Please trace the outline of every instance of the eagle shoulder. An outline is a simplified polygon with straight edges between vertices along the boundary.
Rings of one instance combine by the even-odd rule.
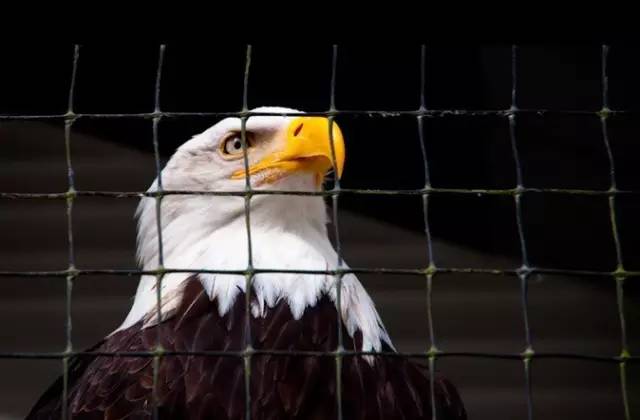
[[[251,317],[247,326],[245,296],[239,296],[230,311],[220,316],[215,299],[210,300],[200,281],[194,277],[185,283],[182,301],[173,314],[161,323],[145,329],[138,324],[109,336],[87,352],[72,358],[69,369],[67,411],[73,419],[153,419],[154,397],[160,419],[243,419],[246,411],[244,362],[242,352],[247,342],[246,334],[250,329],[252,347],[259,351],[250,358],[250,409],[252,419],[337,419],[337,392],[341,392],[343,416],[347,419],[432,419],[430,374],[425,367],[406,358],[395,356],[374,356],[372,361],[358,355],[342,356],[340,390],[336,379],[336,359],[332,353],[337,347],[338,312],[328,296],[321,297],[314,306],[307,308],[300,319],[294,318],[284,299],[269,308],[259,317]],[[458,392],[446,379],[436,376],[434,394],[438,420],[465,420],[466,413]],[[61,417],[63,380],[59,378],[42,396],[26,419],[48,419]],[[158,360],[154,395],[154,358],[121,354],[153,351],[158,340],[166,353]],[[363,336],[358,330],[351,337],[343,327],[343,345],[346,350],[361,350]],[[263,354],[259,350],[296,351],[323,351],[328,355]],[[205,353],[228,351],[228,356]],[[386,344],[384,351],[393,351]]]

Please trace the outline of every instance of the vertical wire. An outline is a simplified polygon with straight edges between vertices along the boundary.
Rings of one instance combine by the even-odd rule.
[[[338,215],[338,206],[340,190],[340,181],[337,170],[335,148],[333,134],[334,114],[336,113],[335,102],[335,96],[337,69],[338,46],[333,44],[332,51],[332,61],[330,91],[330,107],[328,120],[329,138],[332,157],[332,162],[335,174],[332,195],[332,214],[334,226],[334,233],[336,241],[337,264],[336,283],[337,323],[337,335],[338,343],[335,358],[336,380],[336,399],[338,420],[343,420],[342,383],[342,360],[344,349],[343,344],[342,321],[342,278],[343,274],[341,271],[343,265],[342,252],[340,237]]]
[[[435,396],[435,374],[436,356],[438,351],[435,337],[435,333],[433,320],[432,301],[433,279],[436,273],[436,267],[433,255],[433,245],[429,219],[429,203],[431,187],[430,173],[425,142],[423,120],[426,109],[425,93],[426,83],[426,45],[422,45],[420,56],[420,111],[417,117],[418,136],[424,168],[424,192],[422,195],[422,201],[425,235],[427,246],[427,255],[429,263],[426,273],[427,287],[427,294],[426,298],[428,329],[430,344],[428,351],[429,357],[429,369],[430,395],[432,418],[436,420],[437,414]]]
[[[66,322],[65,328],[66,338],[65,353],[69,354],[73,352],[72,337],[72,294],[73,282],[76,277],[75,270],[75,263],[72,226],[73,224],[73,206],[76,194],[73,184],[73,171],[68,165],[69,180],[69,187],[66,202],[67,206],[66,211],[68,230],[67,229],[68,243],[68,256],[69,260],[68,267],[69,274],[66,276],[65,295],[65,300]],[[69,356],[65,355],[63,359],[63,414],[62,418],[66,420],[67,416],[66,410],[68,395],[68,380]],[[67,160],[67,164],[71,166],[70,153],[70,136],[73,120],[65,120],[65,140]]]
[[[616,263],[617,261],[616,273],[624,274],[623,260],[615,209],[615,202],[617,189],[615,163],[608,134],[608,127],[607,123],[609,114],[608,104],[608,87],[607,66],[608,46],[602,45],[602,63],[603,107],[600,113],[600,118],[603,142],[606,150],[610,172],[609,206],[612,231],[612,237],[614,241],[616,253]]]
[[[626,360],[629,356],[626,325],[624,306],[624,282],[626,278],[626,274],[623,263],[623,257],[619,235],[619,231],[616,213],[616,194],[617,190],[615,161],[613,155],[611,145],[608,134],[608,127],[607,123],[610,111],[608,101],[608,78],[607,69],[609,45],[602,45],[601,53],[602,99],[602,109],[600,112],[600,118],[603,142],[606,150],[610,171],[610,186],[609,190],[610,194],[608,199],[611,229],[615,246],[617,267],[614,273],[614,279],[616,283],[616,292],[617,306],[621,330],[621,352],[620,356],[621,360],[619,365],[622,399],[626,420],[631,419],[626,377]]]
[[[250,390],[251,370],[251,358],[253,350],[252,345],[250,304],[251,306],[251,294],[254,268],[253,265],[250,208],[250,203],[252,196],[252,189],[250,179],[248,153],[246,139],[246,126],[247,116],[243,115],[241,121],[241,140],[243,152],[244,169],[246,174],[245,181],[244,209],[245,217],[245,223],[247,235],[247,269],[245,273],[245,322],[243,366],[245,390],[245,419],[251,419],[251,394]],[[248,85],[250,70],[252,50],[252,45],[247,45],[246,52],[243,85],[243,101],[242,110],[243,114],[248,112]]]
[[[525,385],[527,401],[528,419],[533,420],[532,388],[531,383],[531,363],[534,352],[532,342],[528,311],[528,280],[530,269],[523,224],[522,208],[521,199],[524,188],[522,170],[516,138],[516,112],[518,111],[517,102],[517,55],[518,49],[516,45],[512,45],[511,52],[511,72],[512,76],[511,105],[510,111],[508,116],[510,139],[516,174],[516,190],[514,194],[514,199],[517,229],[522,261],[522,265],[518,272],[518,277],[520,281],[520,296],[521,302],[526,344],[525,350],[522,355],[525,378]]]
[[[63,420],[67,419],[69,415],[67,407],[67,403],[69,391],[69,355],[73,352],[72,335],[72,295],[73,283],[76,277],[75,254],[75,250],[73,236],[73,205],[76,197],[75,180],[75,176],[72,164],[71,153],[71,131],[74,120],[74,104],[75,86],[79,53],[79,45],[75,44],[74,51],[71,78],[68,97],[68,105],[64,131],[65,143],[65,151],[68,181],[68,187],[66,203],[68,250],[68,274],[66,278],[65,293],[66,321],[65,330],[66,336],[65,355],[63,358],[63,388],[61,416]]]
[[[631,356],[628,350],[627,343],[624,310],[624,291],[623,287],[625,278],[622,276],[616,277],[616,289],[618,312],[620,320],[622,333],[622,349],[620,357],[619,370],[622,395],[622,399],[626,420],[631,420],[628,391],[627,389],[626,370],[626,360]]]
[[[161,204],[163,197],[162,171],[161,168],[158,135],[159,124],[161,119],[160,102],[160,94],[161,80],[165,49],[165,45],[160,45],[159,50],[157,70],[155,84],[154,110],[153,125],[153,142],[156,167],[157,184],[156,207],[156,225],[158,240],[158,264],[156,278],[156,306],[157,328],[156,345],[154,350],[152,391],[153,401],[153,418],[157,420],[159,417],[158,378],[161,359],[163,352],[161,341],[162,301],[162,281],[164,274],[164,266],[161,211]]]
[[[424,44],[421,49],[421,99],[420,112],[417,117],[419,142],[423,160],[424,178],[423,209],[425,232],[425,236],[427,243],[427,252],[430,267],[435,270],[435,264],[434,260],[432,236],[428,216],[428,204],[432,187],[424,132],[424,116],[420,113],[427,111],[424,92],[426,84],[426,47]]]

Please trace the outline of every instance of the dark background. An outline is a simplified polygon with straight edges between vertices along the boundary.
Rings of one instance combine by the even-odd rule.
[[[550,111],[517,114],[515,134],[525,187],[606,190],[611,186],[610,170],[598,111],[603,107],[601,45],[521,45],[517,57],[517,107]],[[608,276],[534,276],[530,280],[530,311],[534,350],[610,356],[621,354],[620,331],[614,280]],[[520,352],[525,346],[517,277],[446,273],[435,277],[433,310],[438,348],[445,351]],[[531,266],[611,272],[617,265],[607,196],[527,193],[522,196],[523,226]],[[522,262],[512,195],[466,194],[432,194],[428,215],[434,239],[434,263],[440,267],[518,268]],[[499,115],[447,115],[424,118],[424,138],[432,187],[466,189],[508,189],[517,186],[507,117]],[[414,196],[368,196],[348,194],[340,197],[341,227],[346,260],[353,266],[419,268],[427,266],[422,198]],[[81,118],[73,124],[72,155],[78,190],[143,191],[154,178],[152,120],[137,118]],[[342,188],[419,189],[426,183],[415,116],[338,115],[348,145]],[[429,45],[426,51],[425,106],[431,110],[505,110],[511,108],[511,46]],[[338,48],[335,100],[337,110],[409,111],[420,108],[420,45],[345,45]],[[160,109],[169,112],[232,112],[241,110],[246,47],[238,44],[167,45],[161,82]],[[74,109],[76,113],[152,113],[159,47],[129,44],[120,46],[82,46],[78,64]],[[267,105],[285,106],[308,111],[325,111],[330,107],[331,45],[293,46],[254,44],[248,84],[248,108]],[[536,359],[533,364],[534,418],[623,418],[618,365],[562,359]],[[0,77],[0,114],[61,114],[66,113],[74,47],[46,45],[26,48],[4,48]],[[47,121],[0,121],[0,192],[59,192],[67,190],[62,119]],[[6,239],[0,247],[0,270],[66,269],[66,228],[64,201],[0,200],[0,230]],[[0,351],[59,351],[64,343],[64,283],[53,279],[4,278],[2,320],[13,328],[0,337]],[[608,55],[609,109],[630,111],[609,117],[607,131],[614,159],[617,189],[640,191],[637,165],[640,149],[640,48],[613,44]],[[77,263],[80,268],[134,268],[134,199],[79,198],[73,210]],[[470,418],[526,418],[522,362],[472,358],[446,358],[438,366],[459,385],[468,403]],[[428,347],[423,277],[361,276],[377,303],[400,350],[421,351]],[[124,315],[137,278],[86,276],[74,284],[74,347],[88,344],[114,329]],[[19,416],[60,368],[52,362],[2,360],[3,369],[14,374],[2,379],[1,388],[15,392],[5,400],[7,416]],[[624,269],[640,271],[639,194],[625,194],[615,200]],[[216,117],[163,118],[158,129],[163,161],[184,141],[218,121]],[[640,280],[630,276],[623,285],[630,352],[638,350]],[[632,415],[640,416],[638,366],[628,366]]]

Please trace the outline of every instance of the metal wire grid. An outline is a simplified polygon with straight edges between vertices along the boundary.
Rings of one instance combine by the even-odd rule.
[[[158,139],[159,122],[165,118],[238,116],[242,122],[241,133],[245,171],[248,167],[245,130],[246,120],[253,115],[295,115],[284,113],[251,113],[247,107],[249,73],[252,47],[247,45],[243,89],[243,106],[241,112],[217,112],[195,113],[163,112],[160,108],[160,90],[165,48],[162,44],[159,49],[155,86],[155,105],[153,113],[113,114],[83,114],[74,112],[74,92],[81,46],[75,45],[67,113],[51,115],[0,115],[0,120],[64,120],[66,160],[68,171],[68,191],[52,194],[0,192],[0,199],[65,199],[67,204],[68,269],[56,271],[0,271],[0,277],[15,276],[26,277],[49,276],[66,278],[66,349],[62,352],[0,352],[0,359],[61,359],[63,363],[63,402],[68,398],[68,366],[70,358],[80,355],[111,357],[153,357],[153,402],[154,418],[158,417],[156,388],[159,363],[163,356],[186,355],[239,357],[244,360],[245,397],[245,417],[250,418],[251,410],[250,379],[251,356],[260,354],[335,357],[337,394],[336,403],[339,420],[343,418],[341,383],[342,357],[357,355],[379,355],[387,357],[406,357],[427,359],[430,367],[432,414],[435,419],[434,372],[436,360],[443,357],[466,357],[522,360],[529,420],[533,418],[531,382],[532,359],[580,359],[618,364],[625,419],[631,419],[626,377],[626,365],[640,361],[640,356],[631,356],[628,347],[624,306],[624,280],[632,276],[640,276],[640,272],[624,270],[615,209],[617,196],[640,194],[638,190],[619,190],[616,185],[615,165],[608,136],[607,120],[610,115],[634,113],[626,110],[610,110],[608,104],[607,58],[609,47],[603,44],[601,55],[602,77],[602,107],[600,111],[556,111],[540,109],[520,109],[517,105],[517,45],[512,47],[512,83],[511,106],[508,110],[430,110],[426,109],[424,91],[425,84],[426,46],[421,47],[421,74],[420,109],[413,111],[380,111],[336,110],[335,102],[336,70],[338,47],[333,45],[329,111],[304,114],[328,117],[333,159],[335,163],[332,126],[336,116],[344,114],[391,117],[406,115],[415,115],[424,165],[424,188],[410,190],[342,189],[337,177],[331,189],[317,192],[265,191],[253,190],[247,176],[244,191],[172,191],[163,189]],[[112,274],[129,276],[138,275],[152,275],[156,276],[157,316],[161,319],[161,285],[164,274],[180,272],[245,275],[246,290],[250,290],[254,274],[262,273],[291,273],[331,275],[337,278],[337,306],[341,308],[341,278],[346,273],[370,273],[411,275],[424,277],[427,283],[428,325],[431,348],[424,352],[400,353],[344,350],[342,332],[338,324],[338,346],[334,352],[309,351],[286,351],[254,349],[250,342],[251,333],[247,330],[244,351],[215,351],[181,352],[163,350],[159,344],[153,351],[104,353],[75,351],[72,342],[71,302],[73,282],[80,275]],[[533,274],[558,274],[574,276],[607,276],[616,282],[617,304],[621,330],[621,353],[613,356],[570,353],[542,353],[534,351],[528,319],[528,277]],[[441,351],[437,348],[431,307],[433,278],[440,273],[474,273],[517,277],[520,283],[522,312],[526,347],[521,353],[454,352]],[[530,266],[522,220],[521,196],[526,193],[608,196],[611,227],[616,250],[617,268],[613,271],[555,269]],[[609,190],[532,188],[524,186],[515,130],[518,115],[528,113],[543,115],[551,113],[599,116],[610,169],[610,186]],[[428,212],[431,194],[461,194],[508,195],[513,197],[522,263],[519,269],[485,269],[458,267],[440,267],[435,264]],[[343,268],[338,219],[338,202],[340,194],[373,195],[420,195],[422,200],[429,266],[423,269]],[[511,189],[468,189],[436,188],[431,185],[427,155],[424,140],[423,119],[450,115],[459,116],[496,115],[508,118],[511,144],[516,173],[516,187]],[[169,195],[241,196],[245,198],[245,217],[247,233],[248,261],[247,270],[213,270],[164,267],[161,222],[161,198]],[[250,225],[250,201],[252,196],[263,194],[286,195],[309,195],[331,197],[338,263],[336,270],[299,270],[253,267]],[[154,270],[77,269],[75,263],[72,223],[74,199],[80,196],[98,196],[115,198],[152,197],[156,198],[156,219],[159,253],[158,267]],[[138,192],[76,191],[70,146],[72,126],[76,120],[86,118],[134,118],[151,119],[153,123],[153,141],[158,186],[156,191]],[[63,419],[67,419],[66,404],[63,404]],[[245,316],[250,316],[248,303]],[[247,304],[251,296],[246,292]]]

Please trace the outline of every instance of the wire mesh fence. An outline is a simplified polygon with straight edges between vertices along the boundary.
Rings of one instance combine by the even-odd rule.
[[[0,120],[64,120],[65,149],[68,174],[68,190],[55,193],[30,193],[0,192],[0,200],[50,199],[66,201],[68,256],[68,269],[53,271],[0,271],[0,277],[57,277],[66,279],[66,349],[61,352],[0,352],[0,359],[60,359],[63,364],[64,388],[62,398],[67,401],[69,362],[74,356],[133,357],[154,358],[154,418],[158,416],[155,392],[159,365],[163,357],[182,355],[219,356],[240,358],[244,361],[245,417],[251,417],[250,360],[254,355],[300,355],[335,358],[337,391],[336,403],[338,418],[343,419],[341,387],[342,360],[345,356],[364,355],[421,358],[429,362],[432,386],[437,359],[464,357],[521,360],[525,380],[523,391],[526,395],[528,418],[533,419],[533,404],[531,383],[532,361],[536,359],[577,359],[618,364],[621,394],[626,419],[632,419],[627,386],[627,365],[640,361],[640,356],[632,355],[629,350],[624,305],[624,281],[640,273],[624,268],[615,201],[622,195],[640,195],[640,190],[617,189],[615,163],[609,139],[608,117],[619,114],[634,114],[634,111],[609,109],[607,72],[608,46],[601,46],[601,82],[602,106],[599,111],[526,109],[518,108],[517,69],[519,47],[513,46],[511,52],[511,105],[508,109],[490,110],[429,110],[425,102],[426,63],[426,47],[422,46],[420,58],[420,108],[409,111],[368,110],[342,110],[336,108],[337,65],[339,58],[339,46],[333,46],[330,71],[329,108],[326,112],[311,112],[304,115],[326,117],[329,121],[329,133],[333,159],[335,163],[332,124],[340,115],[360,115],[368,117],[414,117],[416,122],[416,140],[420,142],[421,157],[424,165],[424,184],[423,188],[408,190],[352,189],[342,188],[337,177],[329,188],[319,191],[278,191],[253,189],[248,174],[244,189],[236,191],[178,191],[163,189],[159,141],[159,128],[161,120],[188,117],[240,117],[245,172],[249,173],[246,133],[246,121],[253,116],[293,116],[299,114],[251,112],[248,106],[249,76],[251,69],[252,46],[247,46],[243,84],[242,110],[238,112],[164,112],[160,105],[163,66],[166,46],[159,46],[154,95],[153,112],[122,114],[78,113],[73,110],[77,72],[82,71],[80,46],[75,45],[67,112],[63,114],[35,115],[0,115]],[[421,277],[426,281],[429,335],[431,347],[422,352],[400,352],[350,351],[343,348],[342,328],[338,328],[338,345],[333,352],[308,351],[285,351],[253,348],[249,333],[242,351],[212,351],[180,352],[163,350],[160,345],[149,351],[108,353],[80,351],[73,347],[71,307],[73,283],[78,276],[108,274],[129,276],[151,275],[156,277],[157,317],[162,320],[162,302],[161,287],[164,276],[170,273],[197,273],[242,275],[246,279],[245,290],[251,290],[253,276],[262,273],[297,273],[335,276],[336,281],[337,305],[340,313],[342,276],[351,273],[395,274]],[[621,331],[620,353],[601,355],[536,351],[531,332],[528,307],[528,281],[533,274],[559,274],[571,276],[608,277],[616,286],[618,313]],[[512,277],[519,282],[522,323],[525,348],[519,353],[451,352],[438,348],[431,308],[434,278],[444,273],[476,273]],[[608,200],[611,234],[614,241],[617,266],[614,271],[561,269],[532,265],[528,257],[522,198],[526,194],[547,194],[605,196]],[[594,115],[600,119],[602,141],[607,155],[610,176],[608,189],[538,188],[529,187],[524,184],[516,129],[519,116],[523,114],[549,115],[555,114]],[[514,269],[441,266],[436,263],[429,215],[430,199],[437,194],[507,196],[513,199],[521,259],[521,267]],[[342,195],[421,196],[429,266],[417,269],[344,267],[338,218],[339,200]],[[161,213],[162,198],[171,195],[202,195],[243,197],[247,238],[248,262],[245,270],[197,269],[189,267],[164,267]],[[491,114],[508,120],[512,158],[515,165],[516,187],[505,189],[472,189],[440,188],[432,186],[425,140],[424,119],[450,116],[465,117]],[[330,198],[334,224],[335,245],[338,257],[336,270],[296,270],[254,266],[252,256],[251,223],[251,199],[258,195],[306,195]],[[113,198],[150,197],[155,198],[156,226],[158,234],[158,267],[153,270],[104,269],[83,269],[76,266],[73,225],[74,200],[84,196],[96,196]],[[153,125],[153,145],[158,183],[156,191],[111,191],[77,190],[71,152],[73,125],[79,119],[116,119],[120,118],[149,119]],[[246,319],[250,319],[250,293],[246,293]],[[431,400],[435,402],[434,389],[431,385]]]

